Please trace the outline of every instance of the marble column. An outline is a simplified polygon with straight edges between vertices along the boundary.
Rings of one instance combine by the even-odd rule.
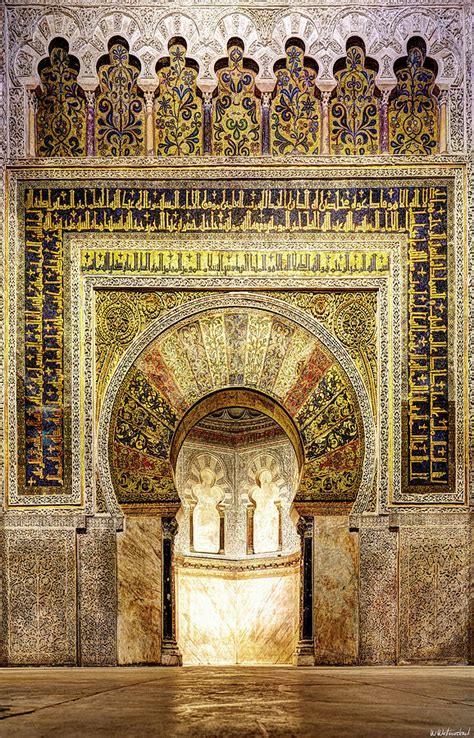
[[[297,530],[300,537],[301,547],[300,574],[300,601],[299,624],[299,640],[293,658],[294,666],[314,666],[313,604],[313,519],[310,515],[298,518]]]
[[[380,145],[381,153],[388,153],[389,149],[388,134],[389,134],[388,125],[388,104],[391,91],[390,89],[383,90],[380,105]]]
[[[439,95],[438,101],[439,107],[439,153],[447,153],[447,114],[448,90],[442,90]]]
[[[86,152],[88,156],[95,156],[95,90],[86,90],[85,92],[87,107],[86,137]]]
[[[271,98],[271,92],[263,92],[261,97],[262,115],[262,154],[270,154],[270,120]]]
[[[146,108],[146,152],[147,156],[153,156],[155,152],[154,151],[154,102],[155,90],[146,90],[144,93]]]
[[[162,605],[163,619],[162,641],[161,648],[162,653],[161,664],[167,666],[182,666],[182,657],[176,639],[176,602],[174,556],[174,541],[179,528],[175,517],[162,517],[162,593],[163,601]]]
[[[36,90],[32,89],[28,89],[27,92],[28,110],[28,114],[27,118],[28,124],[27,147],[28,156],[34,158],[36,155],[36,117],[38,106],[38,99]]]
[[[203,136],[204,154],[212,154],[212,100],[213,92],[203,92]]]
[[[330,142],[329,119],[329,102],[331,97],[332,91],[322,91],[321,96],[321,146],[321,153],[326,155],[330,153]]]

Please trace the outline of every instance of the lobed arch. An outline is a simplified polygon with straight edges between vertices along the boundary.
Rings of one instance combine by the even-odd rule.
[[[324,59],[324,67],[320,67],[314,57],[305,55],[305,42],[292,36],[285,44],[285,56],[276,61],[272,73],[276,79],[271,85],[259,79],[260,67],[253,57],[245,55],[246,43],[234,35],[227,41],[227,54],[216,61],[213,68],[218,84],[205,89],[200,82],[199,59],[184,58],[188,44],[184,37],[172,37],[167,55],[156,62],[154,75],[145,67],[149,82],[140,81],[142,61],[130,51],[130,44],[123,36],[112,36],[107,43],[108,54],[100,57],[95,65],[99,83],[81,87],[78,81],[78,60],[71,53],[59,64],[55,46],[69,47],[67,41],[58,37],[49,45],[51,72],[48,85],[41,73],[45,60],[38,64],[42,85],[31,91],[28,110],[28,141],[30,155],[112,156],[183,155],[248,156],[266,154],[376,154],[389,152],[387,108],[388,99],[405,95],[409,113],[391,116],[390,137],[397,140],[395,153],[429,154],[447,150],[447,98],[444,94],[438,105],[440,86],[425,82],[426,73],[435,83],[439,64],[427,56],[426,42],[420,37],[412,37],[407,45],[407,56],[399,58],[389,73],[394,75],[396,84],[381,84],[378,78],[379,61],[367,55],[365,42],[361,37],[351,35],[346,41],[346,55],[332,63],[333,84],[327,81],[329,57]],[[62,131],[76,123],[74,106],[78,107],[83,139],[80,146],[64,143]],[[35,132],[38,128],[38,98],[46,98],[45,88],[48,96],[42,133],[35,146]],[[429,122],[417,114],[413,99],[422,99],[431,110]],[[408,91],[400,81],[399,68],[407,65]],[[418,62],[408,61],[415,43],[420,47]],[[330,101],[336,94],[338,98],[336,124]],[[47,133],[59,116],[62,122],[54,135]],[[353,94],[355,78],[362,91],[357,97]],[[169,74],[160,75],[162,64],[169,64]],[[347,81],[347,90],[341,80],[341,64],[347,68],[342,77]],[[116,84],[122,73],[128,82],[124,85]],[[431,65],[435,72],[425,72],[423,65]],[[181,41],[180,49],[171,46],[177,38]],[[69,85],[66,97],[62,92],[64,85]],[[333,121],[328,125],[328,112]]]
[[[142,72],[139,82],[150,84],[152,77],[150,72],[162,56],[166,56],[169,40],[178,35],[186,39],[190,53],[198,62],[201,72],[199,83],[206,87],[214,87],[217,81],[214,71],[214,63],[225,54],[228,39],[237,36],[245,40],[245,52],[262,70],[257,82],[267,86],[275,80],[272,71],[274,65],[284,54],[287,38],[298,36],[305,44],[307,52],[327,74],[326,84],[334,83],[331,68],[344,51],[345,42],[352,36],[360,36],[366,47],[367,54],[378,61],[382,71],[393,64],[398,57],[404,54],[409,38],[414,35],[422,37],[427,44],[427,52],[439,65],[439,83],[446,87],[453,83],[458,73],[461,51],[455,37],[450,32],[448,41],[440,38],[440,32],[429,13],[423,9],[400,13],[395,22],[381,35],[377,15],[369,9],[337,11],[328,25],[318,14],[311,15],[302,11],[285,12],[277,16],[271,25],[257,24],[250,15],[242,12],[226,12],[216,15],[212,25],[199,24],[191,12],[166,12],[158,18],[150,12],[144,18],[132,10],[100,13],[87,30],[83,29],[78,15],[70,9],[62,9],[53,15],[49,11],[39,18],[31,32],[31,37],[14,49],[13,66],[16,82],[31,87],[40,84],[36,66],[46,54],[49,43],[57,36],[61,36],[69,43],[71,51],[81,62],[80,84],[92,85],[97,78],[94,72],[98,60],[107,50],[107,44],[113,35],[120,35],[127,39],[131,51],[141,62]],[[395,82],[393,73],[383,80]],[[144,25],[147,20],[151,23],[152,32]]]
[[[175,486],[173,464],[188,428],[212,402],[228,401],[235,405],[235,392],[242,401],[245,392],[257,393],[262,408],[284,426],[297,452],[302,470],[297,501],[357,501],[357,509],[363,509],[373,487],[376,458],[375,426],[367,390],[351,359],[340,342],[312,317],[276,298],[242,293],[230,293],[197,299],[170,312],[164,319],[155,321],[126,351],[106,389],[99,420],[97,444],[97,467],[101,488],[110,508],[118,513],[121,505],[149,503],[180,504]],[[242,352],[250,322],[263,337],[259,345],[266,346],[264,357],[260,361],[260,373],[252,375],[252,348],[244,358]],[[274,354],[283,356],[284,367],[272,367],[271,360]],[[193,353],[196,364],[191,378],[187,350]],[[209,350],[214,352],[212,368],[203,358]],[[137,469],[150,469],[150,475],[137,479]],[[205,350],[193,350],[202,338]]]

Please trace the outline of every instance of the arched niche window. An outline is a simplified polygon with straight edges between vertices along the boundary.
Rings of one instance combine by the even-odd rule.
[[[389,102],[388,122],[389,130],[389,151],[394,154],[434,154],[438,148],[438,105],[435,84],[437,69],[436,62],[426,57],[426,45],[422,38],[412,38],[407,47],[407,56],[397,61],[394,67],[397,81]]]
[[[169,44],[169,56],[159,61],[156,68],[159,84],[155,102],[155,147],[157,155],[201,155],[203,151],[203,131],[202,98],[197,86],[198,66],[196,62],[186,58],[186,41],[181,38],[173,38]]]
[[[216,69],[218,80],[217,94],[215,100],[215,111],[212,132],[212,150],[215,155],[236,156],[257,155],[261,153],[261,116],[258,98],[259,94],[255,84],[255,79],[258,69],[254,62],[244,58],[244,48],[241,39],[233,38],[228,43],[228,58],[216,63]]]
[[[293,38],[288,40],[285,48],[286,58],[276,63],[275,70],[277,81],[271,109],[270,146],[271,153],[279,155],[296,153],[309,154],[318,154],[321,148],[321,109],[316,86],[317,68],[316,63],[304,56],[305,47],[301,40]]]
[[[145,110],[143,96],[137,84],[140,67],[138,60],[129,54],[128,42],[119,37],[111,38],[108,47],[110,52],[98,61],[99,91],[96,97],[96,151],[99,156],[112,156],[143,155],[145,151]]]
[[[269,453],[263,453],[252,460],[248,473],[250,480],[248,496],[250,502],[248,520],[248,544],[251,544],[251,552],[255,554],[268,553],[274,553],[280,550],[282,546],[282,493],[284,485],[284,480],[279,469],[279,465]]]
[[[379,94],[374,84],[379,65],[373,60],[366,57],[364,42],[360,39],[355,37],[348,40],[347,45],[346,57],[335,63],[334,74],[337,81],[335,93],[331,100],[329,110],[330,150],[332,154],[353,155],[376,154],[380,152],[380,117]]]
[[[49,44],[49,57],[40,62],[38,69],[41,82],[41,87],[38,94],[38,103],[36,123],[37,139],[37,154],[44,157],[61,156],[83,156],[86,152],[86,105],[84,93],[78,84],[79,62],[75,57],[69,54],[69,45],[64,39],[56,38]]]

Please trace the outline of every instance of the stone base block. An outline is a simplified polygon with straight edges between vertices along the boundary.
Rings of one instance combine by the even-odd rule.
[[[182,655],[176,642],[174,641],[170,642],[162,641],[161,666],[182,666]]]
[[[309,641],[300,641],[298,644],[293,657],[293,666],[314,666],[315,662],[314,645],[313,640]]]

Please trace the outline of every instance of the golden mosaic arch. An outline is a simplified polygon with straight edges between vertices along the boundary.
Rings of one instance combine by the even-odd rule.
[[[227,307],[210,307],[175,323],[145,344],[129,367],[114,399],[108,431],[108,455],[114,491],[119,504],[174,502],[178,500],[174,482],[173,462],[188,427],[182,421],[202,399],[221,391],[255,392],[268,405],[267,412],[281,424],[289,435],[304,465],[298,497],[301,501],[354,502],[361,483],[365,457],[366,437],[358,396],[343,366],[329,347],[302,325],[269,306],[236,305]]]

